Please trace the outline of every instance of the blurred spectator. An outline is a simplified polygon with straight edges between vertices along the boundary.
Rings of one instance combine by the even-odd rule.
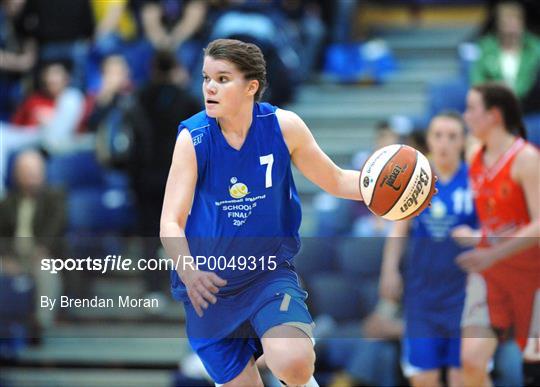
[[[73,65],[72,81],[74,86],[84,89],[86,68],[88,60],[89,43],[93,36],[94,30],[94,20],[90,4],[87,0],[27,0],[23,13],[19,21],[19,25],[24,34],[36,40],[39,44],[39,57],[41,61],[70,61]]]
[[[81,126],[85,113],[85,102],[83,94],[77,89],[69,86],[70,80],[70,75],[66,64],[61,62],[52,62],[44,64],[39,72],[39,88],[24,101],[14,114],[12,121],[16,129],[34,133],[39,137],[41,145],[48,153],[56,153],[74,150],[77,146],[78,141],[77,136],[82,130]]]
[[[34,150],[26,150],[17,155],[14,164],[14,187],[0,203],[0,236],[12,238],[13,244],[12,249],[16,254],[18,263],[24,270],[34,276],[38,296],[59,297],[61,290],[60,278],[58,274],[53,275],[41,270],[40,259],[53,256],[60,257],[62,243],[61,238],[67,225],[66,206],[65,198],[62,192],[47,187],[45,180],[45,165],[44,160],[40,153]],[[42,326],[47,326],[53,323],[54,315],[48,308],[38,308],[37,318]]]
[[[104,58],[101,64],[100,79],[100,84],[98,89],[95,94],[90,97],[92,107],[88,119],[88,130],[92,131],[96,131],[99,125],[111,108],[117,105],[120,100],[133,93],[133,86],[130,77],[129,69],[125,59],[119,55],[111,55]]]
[[[287,19],[286,28],[290,31],[289,35],[295,37],[295,48],[300,58],[301,80],[306,80],[311,78],[316,68],[326,32],[326,28],[322,21],[321,8],[319,2],[312,0],[298,0],[294,1],[280,0],[280,9],[284,12]]]
[[[352,30],[353,22],[359,2],[360,1],[342,0],[335,0],[333,3],[332,32],[332,43],[349,43],[352,38]]]
[[[24,6],[25,1],[0,0],[0,87],[3,91],[0,94],[0,120],[8,120],[22,94],[21,80],[22,76],[34,66],[36,58],[36,44],[29,39],[23,39],[17,32],[15,26],[15,21]]]
[[[535,34],[540,35],[540,8],[538,7],[537,0],[515,0],[515,2],[521,4],[524,9],[528,28]],[[486,6],[488,12],[488,16],[485,22],[481,27],[479,31],[480,34],[485,34],[495,30],[496,20],[496,11],[497,5],[503,2],[507,2],[509,0],[485,0]]]
[[[24,100],[22,104],[13,115],[11,124],[3,122],[0,126],[0,134],[3,140],[0,156],[0,176],[7,176],[7,161],[12,153],[27,147],[41,147],[50,154],[54,154],[92,147],[93,143],[91,138],[82,134],[82,127],[85,111],[85,105],[84,98],[81,92],[75,88],[68,86],[70,77],[65,64],[59,62],[44,64],[39,72],[38,89]],[[0,181],[0,198],[5,194],[4,187],[5,181],[3,177]]]
[[[540,40],[526,30],[523,7],[517,2],[500,2],[496,7],[496,30],[494,34],[489,34],[479,40],[480,57],[473,65],[471,73],[471,81],[473,85],[483,83],[487,81],[503,81],[514,90],[519,99],[523,101],[532,93],[539,93],[533,88],[539,86],[538,77],[540,77]],[[540,110],[540,103],[537,103],[536,108],[527,106],[527,110]]]
[[[140,1],[134,0],[118,0],[112,1],[92,0],[91,4],[96,24],[94,40],[90,54],[90,58],[87,69],[87,90],[92,93],[98,89],[100,83],[101,65],[104,58],[111,55],[122,55],[128,63],[132,81],[137,85],[141,85],[149,80],[149,74],[150,60],[153,54],[153,49],[150,43],[143,38],[143,29],[139,17],[144,4]]]
[[[172,54],[166,51],[159,51],[153,59],[151,82],[140,91],[138,99],[142,110],[147,119],[149,126],[144,131],[142,127],[135,134],[135,152],[130,168],[131,179],[138,204],[139,214],[139,235],[146,237],[145,255],[154,256],[159,245],[159,223],[164,191],[177,133],[176,129],[181,117],[190,117],[201,110],[201,106],[185,87],[186,71],[180,65]],[[149,271],[145,273],[149,292],[157,292],[162,290],[163,286],[167,281],[163,277],[166,273],[155,271]]]
[[[124,96],[131,94],[133,91],[128,65],[123,57],[119,55],[111,55],[103,59],[101,71],[102,72],[100,88],[94,98],[93,107],[88,120],[88,130],[95,130],[99,122],[109,109],[116,104],[118,99],[120,99]]]
[[[263,99],[276,105],[284,105],[292,100],[299,81],[306,75],[301,67],[301,60],[294,44],[294,38],[287,26],[287,17],[281,8],[270,2],[259,0],[252,1],[246,0],[223,0],[221,9],[212,25],[209,40],[224,38],[238,39],[247,42],[254,43],[260,47],[264,55],[267,66],[268,88],[265,93]],[[196,93],[202,93],[199,86]]]
[[[141,18],[144,34],[155,50],[168,50],[176,53],[178,59],[187,68],[189,72],[201,70],[199,68],[195,69],[202,54],[203,44],[197,35],[203,28],[209,5],[207,1],[191,0],[186,1],[170,0],[145,0],[141,10]]]
[[[110,55],[103,60],[101,67],[101,83],[96,95],[91,97],[92,108],[88,121],[88,129],[96,134],[96,149],[97,159],[106,167],[126,169],[132,160],[133,152],[134,131],[140,126],[146,127],[145,117],[137,111],[137,102],[135,97],[129,69],[125,59],[119,55]]]
[[[129,6],[129,0],[101,1],[103,0],[91,0],[91,4],[96,24],[94,41],[94,45],[101,55],[106,55],[114,53],[118,50],[123,41],[128,41],[134,39],[137,33],[137,27],[136,22]]]

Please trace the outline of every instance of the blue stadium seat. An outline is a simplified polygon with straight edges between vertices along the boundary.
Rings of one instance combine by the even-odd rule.
[[[381,237],[358,237],[356,238],[346,238],[342,240],[339,247],[338,258],[337,262],[340,270],[344,275],[352,276],[356,278],[369,279],[378,279],[380,271],[385,238]]]
[[[14,188],[14,166],[15,160],[17,156],[20,152],[13,152],[8,156],[7,163],[6,171],[6,175],[4,179],[5,186],[8,190]]]
[[[540,147],[540,114],[529,115],[529,116],[525,117],[525,124],[527,131],[527,139],[532,143],[538,147]]]
[[[12,358],[16,356],[17,352],[25,347],[29,341],[30,337],[30,323],[34,308],[35,288],[34,281],[27,275],[9,276],[11,275],[0,274],[0,359]]]
[[[356,286],[352,279],[347,278],[340,274],[334,273],[326,273],[314,276],[309,283],[309,297],[310,309],[314,316],[326,314],[330,316],[338,322],[354,320],[359,320],[361,312],[360,307],[361,300],[359,299]]]
[[[327,77],[338,82],[343,82],[372,81],[378,83],[384,82],[390,74],[394,73],[397,68],[397,63],[388,46],[383,41],[373,41],[364,43],[335,43],[330,45],[327,49],[325,54],[324,73]]]
[[[104,170],[97,162],[94,152],[90,151],[88,152],[80,152],[51,157],[48,163],[47,170],[48,182],[54,186],[62,186],[68,190],[92,187],[98,187],[104,184]]]
[[[329,238],[303,238],[301,250],[295,258],[294,263],[296,270],[301,277],[307,281],[315,274],[334,270],[335,254],[334,246],[332,243],[333,240]]]
[[[456,110],[462,113],[465,109],[466,97],[469,86],[467,81],[460,77],[454,79],[441,82],[434,82],[429,87],[429,106],[428,111],[430,118],[443,111],[448,110]]]
[[[73,232],[79,232],[98,233],[119,231],[117,232],[127,231],[133,228],[135,223],[135,210],[132,195],[128,190],[99,188],[83,188],[71,191],[68,200],[69,230]]]
[[[130,188],[130,179],[127,173],[115,170],[107,170],[104,175],[105,186],[109,188],[128,189]]]
[[[24,275],[12,276],[10,275],[0,274],[0,315],[3,318],[8,317],[13,320],[19,320],[24,321],[32,314],[34,306],[34,283],[30,276]]]

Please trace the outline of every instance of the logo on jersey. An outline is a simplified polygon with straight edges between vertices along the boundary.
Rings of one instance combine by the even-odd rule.
[[[245,197],[248,193],[249,195],[248,187],[243,183],[237,181],[239,180],[235,177],[230,178],[230,183],[232,184],[229,188],[229,192],[232,198],[237,199],[238,199]]]
[[[202,133],[193,137],[192,138],[193,145],[195,146],[199,145],[202,141],[203,135],[205,133]]]
[[[383,180],[380,185],[380,187],[382,187],[384,183],[385,184],[389,186],[396,191],[400,190],[401,188],[401,184],[395,187],[395,183],[397,179],[401,173],[407,170],[408,165],[406,164],[402,167],[396,164],[393,168],[391,173],[385,176]]]
[[[430,212],[432,218],[440,219],[445,217],[447,213],[447,209],[445,204],[442,201],[438,200],[434,200],[431,205]]]

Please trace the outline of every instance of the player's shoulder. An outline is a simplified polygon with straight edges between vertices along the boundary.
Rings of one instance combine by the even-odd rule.
[[[527,142],[523,147],[517,154],[515,160],[515,165],[519,167],[520,166],[525,166],[531,163],[536,163],[532,165],[537,165],[540,160],[540,151],[533,145]]]
[[[210,117],[208,117],[205,110],[203,110],[198,113],[192,116],[185,120],[181,121],[178,127],[178,136],[180,139],[183,134],[188,138],[188,133],[194,146],[201,144],[207,136],[207,134],[210,128]]]
[[[278,107],[269,103],[265,102],[257,102],[255,105],[255,113],[257,118],[260,119],[272,119],[276,114],[277,109],[278,111]]]
[[[294,112],[283,109],[278,109],[276,113],[283,137],[291,153],[299,146],[306,143],[310,140],[311,136],[308,128],[302,119]]]
[[[187,119],[180,122],[179,129],[187,128],[190,133],[207,129],[210,125],[210,120],[207,115],[205,110],[203,110],[198,113],[192,116]]]
[[[301,118],[293,111],[287,110],[280,108],[276,108],[276,115],[280,125],[283,130],[293,130],[299,126],[300,122],[302,122]]]
[[[516,182],[523,183],[532,179],[536,179],[538,175],[538,166],[540,162],[540,152],[532,144],[525,142],[523,146],[518,151],[510,166],[510,175]]]

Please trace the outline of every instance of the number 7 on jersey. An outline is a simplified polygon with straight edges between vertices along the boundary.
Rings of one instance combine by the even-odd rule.
[[[273,154],[268,154],[270,155],[260,156],[260,165],[267,165],[265,180],[265,188],[269,188],[272,187],[272,169],[274,161]]]

